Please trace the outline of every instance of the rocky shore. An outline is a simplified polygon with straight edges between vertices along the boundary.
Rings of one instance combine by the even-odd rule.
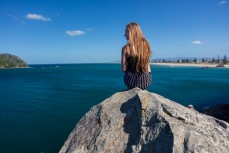
[[[112,96],[101,103],[95,106],[87,113],[84,116],[75,127],[62,147],[59,153],[122,153],[120,152],[129,153],[133,152],[136,153],[189,153],[229,153],[229,124],[226,122],[204,114],[200,113],[194,109],[183,106],[175,102],[165,98],[157,94],[148,92],[148,91],[136,88],[131,90],[117,93]]]
[[[218,119],[223,120],[229,123],[229,104],[225,104],[227,103],[223,104],[222,104],[211,107],[207,107],[203,108],[203,110],[201,112],[207,115],[209,115],[217,118]]]

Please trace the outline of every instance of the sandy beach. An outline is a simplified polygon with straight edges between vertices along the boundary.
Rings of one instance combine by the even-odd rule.
[[[155,65],[168,66],[173,67],[178,66],[193,67],[198,67],[209,68],[207,67],[212,68],[213,68],[217,66],[219,64],[211,64],[205,63],[207,64],[203,63],[197,64],[199,63],[195,64],[197,63],[150,63],[151,65]],[[229,68],[229,65],[227,64],[223,66],[226,68]]]

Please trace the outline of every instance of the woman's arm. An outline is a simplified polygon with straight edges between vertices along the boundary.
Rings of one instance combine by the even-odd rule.
[[[150,72],[151,73],[150,63],[148,66],[148,72]]]
[[[124,73],[127,69],[127,65],[126,56],[126,47],[125,45],[122,49],[122,57],[121,58],[122,70]]]

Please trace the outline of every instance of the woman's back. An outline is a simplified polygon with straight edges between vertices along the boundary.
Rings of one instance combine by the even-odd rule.
[[[138,59],[138,57],[136,56],[131,56],[127,57],[127,71],[130,71],[134,73],[136,72],[136,67]]]

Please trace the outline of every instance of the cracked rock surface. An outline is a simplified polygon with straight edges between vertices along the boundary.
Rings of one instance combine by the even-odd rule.
[[[193,109],[188,108],[154,93],[153,93],[137,88],[132,89],[132,90],[116,93],[101,103],[91,108],[91,110],[83,116],[62,147],[59,153],[132,153],[130,152],[137,153],[229,153],[229,124],[226,122],[207,115],[202,114]]]

